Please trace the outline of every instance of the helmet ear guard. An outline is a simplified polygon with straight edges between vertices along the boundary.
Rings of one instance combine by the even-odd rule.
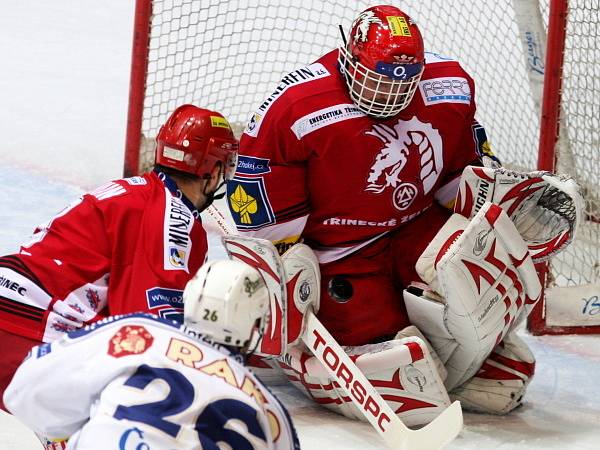
[[[187,284],[183,292],[184,310],[184,323],[221,344],[238,347],[244,347],[252,340],[256,339],[255,334],[261,335],[266,325],[269,306],[269,297],[267,288],[261,275],[257,270],[246,264],[238,261],[220,260],[204,264]]]

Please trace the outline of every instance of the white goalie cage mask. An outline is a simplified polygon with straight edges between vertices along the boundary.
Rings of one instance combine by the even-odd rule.
[[[405,80],[396,80],[376,72],[357,61],[345,46],[340,46],[338,61],[352,100],[360,110],[369,116],[376,118],[387,118],[395,116],[408,106],[416,91],[424,68],[411,77]]]
[[[257,270],[242,262],[227,260],[221,260],[205,263],[187,284],[183,292],[184,310],[184,323],[221,344],[237,347],[245,347],[251,340],[257,341],[266,326],[269,307],[269,297],[267,288],[261,275]]]

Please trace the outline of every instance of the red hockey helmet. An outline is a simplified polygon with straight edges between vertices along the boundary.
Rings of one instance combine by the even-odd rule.
[[[339,50],[339,62],[353,101],[366,114],[374,117],[387,118],[396,115],[410,103],[415,92],[424,69],[424,46],[421,34],[417,26],[409,16],[395,6],[373,6],[360,13],[351,28],[348,40]]]
[[[157,136],[156,156],[155,160],[157,164],[201,177],[207,177],[218,161],[223,164],[225,180],[230,180],[234,175],[237,163],[238,142],[235,137],[228,122],[220,113],[187,104],[179,107],[175,110],[161,128]]]

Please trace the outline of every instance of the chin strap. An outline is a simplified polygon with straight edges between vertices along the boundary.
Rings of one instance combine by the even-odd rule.
[[[203,190],[203,194],[206,199],[202,207],[196,208],[201,212],[202,212],[211,206],[215,200],[219,200],[225,197],[226,193],[226,189],[223,189],[222,192],[218,193],[217,192],[227,185],[227,181],[223,180],[217,187],[216,189],[209,193],[204,192]]]

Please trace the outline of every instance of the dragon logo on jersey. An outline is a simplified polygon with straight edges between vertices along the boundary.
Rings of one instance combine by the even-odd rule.
[[[353,37],[354,41],[367,42],[367,37],[368,31],[371,25],[372,24],[376,24],[383,25],[383,22],[377,17],[373,11],[363,11],[357,18],[353,25],[353,28],[357,24],[355,33]]]
[[[109,343],[108,354],[116,358],[131,355],[135,355],[143,353],[152,345],[154,338],[143,326],[134,326],[131,325],[122,327],[110,340]]]
[[[432,190],[441,173],[443,166],[442,140],[438,130],[434,129],[431,124],[421,122],[416,116],[407,121],[399,120],[394,127],[384,124],[375,124],[366,134],[378,138],[384,145],[376,156],[368,177],[366,191],[380,194],[388,188],[393,188],[393,204],[400,211],[406,210],[412,203],[420,190],[415,184],[402,179],[402,173],[411,161],[418,161],[418,176],[421,182],[423,194],[427,194]]]

